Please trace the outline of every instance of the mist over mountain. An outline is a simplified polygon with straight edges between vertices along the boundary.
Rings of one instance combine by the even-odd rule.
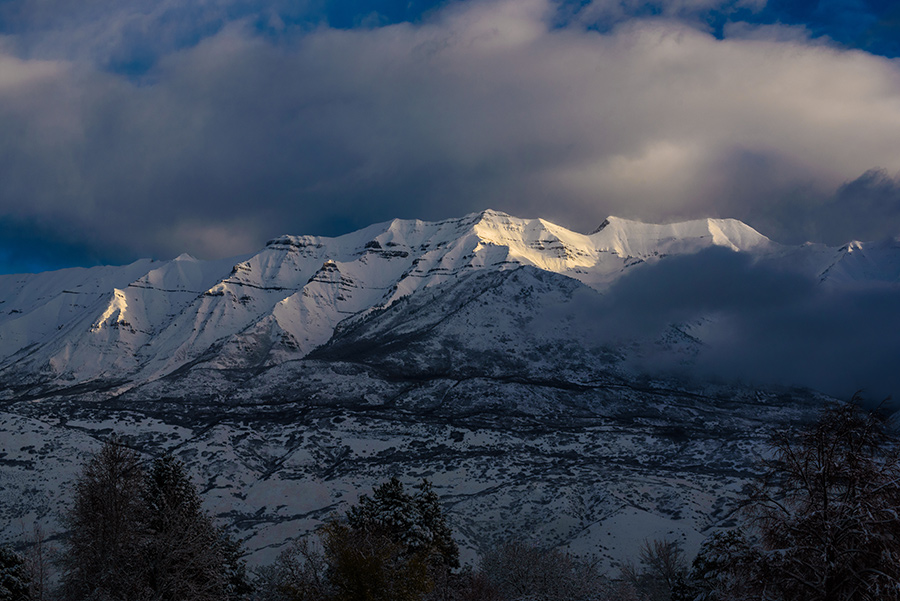
[[[827,397],[847,398],[860,388],[874,402],[900,389],[895,357],[900,356],[900,240],[788,246],[776,243],[739,221],[712,219],[657,225],[611,217],[587,235],[544,221],[485,211],[439,222],[393,220],[335,238],[286,235],[272,240],[258,253],[226,260],[200,261],[185,254],[171,261],[143,260],[124,266],[0,276],[0,427],[6,444],[0,456],[4,532],[13,533],[23,518],[51,523],[80,459],[111,431],[120,432],[147,457],[172,450],[202,475],[205,500],[218,516],[236,523],[255,559],[271,557],[284,541],[317,524],[385,476],[431,477],[470,556],[507,532],[522,530],[557,545],[615,560],[649,535],[673,533],[694,547],[709,530],[728,525],[736,494],[750,477],[768,431],[808,419]]]

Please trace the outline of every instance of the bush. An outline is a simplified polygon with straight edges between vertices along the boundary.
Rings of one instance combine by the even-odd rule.
[[[553,601],[585,601],[598,599],[607,587],[607,583],[594,564],[554,549],[548,549],[518,541],[509,541],[490,550],[482,557],[481,570],[487,581],[499,594],[502,599],[509,601],[530,600]]]
[[[256,588],[258,601],[318,601],[330,598],[333,592],[326,573],[327,565],[322,547],[314,537],[305,537],[294,541],[279,555],[273,565],[264,567],[257,570]]]
[[[337,601],[417,601],[433,589],[434,583],[429,573],[428,555],[420,550],[412,550],[384,534],[371,529],[355,529],[334,521],[324,529],[323,540],[330,584],[334,592],[331,598]]]

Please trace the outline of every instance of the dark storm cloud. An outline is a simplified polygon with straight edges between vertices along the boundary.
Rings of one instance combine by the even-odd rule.
[[[667,1],[654,19],[624,20],[602,33],[575,19],[560,26],[558,5],[544,0],[485,0],[383,14],[357,28],[339,29],[325,24],[340,19],[312,3],[289,8],[276,2],[93,2],[82,9],[49,1],[4,4],[0,42],[0,215],[21,222],[40,222],[46,235],[90,248],[105,261],[189,253],[207,258],[250,251],[281,232],[336,234],[392,217],[441,218],[492,207],[522,216],[540,216],[585,231],[612,214],[652,221],[702,216],[736,216],[784,240],[800,232],[847,240],[900,227],[895,211],[881,199],[885,185],[854,185],[879,168],[900,171],[900,67],[893,61],[811,40],[803,29],[746,27],[723,39],[685,21],[695,6],[758,9],[753,3]],[[847,219],[852,210],[828,207],[882,207],[881,214]]]
[[[895,236],[900,232],[900,175],[893,177],[884,169],[872,169],[829,190],[787,156],[774,152],[768,153],[733,151],[718,158],[706,172],[701,194],[707,198],[717,197],[722,199],[711,213],[741,219],[773,239],[790,244],[815,241],[837,246],[853,240],[878,240]]]
[[[900,373],[897,369],[897,359],[900,355],[900,311],[900,288],[895,284],[830,285],[783,268],[778,261],[752,262],[747,256],[722,248],[713,248],[694,255],[670,258],[653,265],[636,267],[601,296],[586,291],[574,301],[580,323],[593,324],[588,335],[615,347],[634,338],[653,339],[665,333],[670,324],[689,324],[687,332],[702,333],[703,342],[698,355],[685,362],[686,356],[645,344],[642,357],[635,359],[636,367],[651,373],[679,374],[706,380],[713,378],[757,384],[810,387],[844,399],[861,390],[869,400],[877,401],[900,394]]]
[[[760,212],[758,227],[787,242],[800,243],[806,240],[815,240],[835,245],[854,240],[877,240],[894,237],[900,232],[900,176],[894,178],[883,169],[872,169],[858,177],[841,185],[835,193],[824,199],[818,198],[807,190],[799,189],[785,199],[773,202],[767,215]]]
[[[849,399],[859,390],[871,401],[877,402],[900,393],[900,376],[896,368],[896,359],[900,354],[900,342],[895,334],[900,328],[900,292],[897,288],[874,286],[853,289],[822,291],[767,312],[741,312],[727,317],[718,338],[711,339],[700,359],[700,366],[710,375],[738,377],[753,382],[801,385],[812,387],[842,399]]]
[[[868,171],[858,178],[841,186],[832,201],[823,207],[824,214],[821,239],[836,240],[846,235],[848,230],[853,232],[855,239],[860,240],[878,239],[897,235],[900,229],[900,175],[892,178],[884,169],[874,169]]]
[[[615,321],[604,328],[611,332],[623,327],[625,338],[632,337],[638,327],[644,329],[643,335],[659,332],[670,323],[690,321],[700,316],[726,312],[730,313],[767,312],[796,302],[811,295],[815,288],[815,282],[792,271],[754,264],[749,256],[719,246],[696,254],[670,258],[659,263],[635,269],[616,283],[605,297],[606,309],[603,314],[613,316]]]

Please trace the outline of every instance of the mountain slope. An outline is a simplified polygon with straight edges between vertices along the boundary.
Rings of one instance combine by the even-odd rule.
[[[209,509],[239,532],[254,562],[270,560],[287,539],[313,528],[389,476],[433,479],[469,558],[510,533],[600,556],[610,565],[634,552],[646,536],[679,536],[691,550],[710,531],[733,524],[737,492],[752,478],[769,432],[809,419],[828,397],[806,389],[742,384],[707,370],[724,348],[741,347],[757,323],[795,338],[817,304],[840,300],[825,324],[862,298],[865,316],[888,333],[900,282],[900,247],[895,240],[831,248],[822,245],[782,246],[735,220],[702,220],[666,225],[644,224],[612,217],[592,234],[575,233],[548,222],[488,211],[440,222],[394,220],[339,237],[281,236],[253,255],[206,263],[184,255],[172,261],[0,277],[0,531],[14,539],[24,522],[37,521],[52,531],[80,460],[113,430],[148,457],[173,451],[195,472]],[[782,350],[764,340],[762,352],[779,357]]]
[[[775,244],[751,228],[734,220],[702,220],[666,225],[646,224],[610,217],[592,235],[579,234],[540,219],[522,220],[492,210],[436,223],[396,220],[335,238],[283,235],[254,256],[206,263],[184,256],[165,263],[142,261],[119,268],[80,269],[29,276],[0,276],[0,375],[6,382],[19,385],[54,382],[58,385],[124,379],[143,381],[155,379],[211,354],[219,355],[221,368],[282,361],[302,357],[330,339],[336,326],[345,318],[379,308],[424,289],[480,271],[501,271],[525,265],[571,277],[601,292],[634,266],[717,247],[795,263],[825,279],[897,279],[897,244],[868,246],[856,243],[855,250],[814,247],[788,248]]]

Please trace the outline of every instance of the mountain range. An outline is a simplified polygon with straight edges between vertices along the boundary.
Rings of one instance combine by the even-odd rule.
[[[809,420],[829,395],[815,390],[819,373],[792,358],[804,324],[852,305],[890,332],[900,276],[900,241],[853,242],[840,246],[778,244],[736,219],[705,219],[657,226],[611,216],[587,235],[544,221],[487,211],[442,221],[393,220],[334,238],[286,235],[272,240],[257,254],[206,262],[184,255],[170,261],[139,260],[129,265],[0,276],[0,531],[15,539],[34,521],[53,532],[81,460],[114,430],[147,457],[173,451],[193,469],[210,511],[237,530],[254,563],[270,560],[287,539],[309,531],[390,475],[433,480],[469,560],[492,543],[512,534],[598,556],[610,565],[633,553],[644,537],[679,537],[690,551],[711,531],[731,525],[739,490],[752,478],[769,432]],[[790,338],[782,344],[759,333],[773,331]],[[782,375],[797,367],[798,381]]]

